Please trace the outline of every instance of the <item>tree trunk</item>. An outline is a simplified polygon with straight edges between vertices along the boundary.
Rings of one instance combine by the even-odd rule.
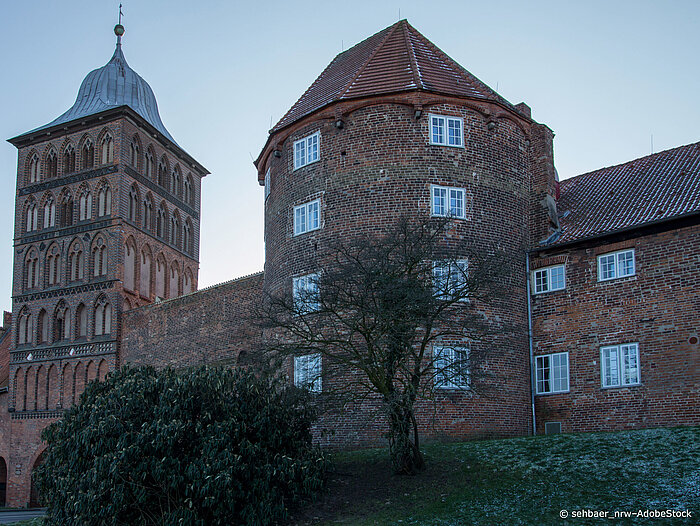
[[[393,469],[396,474],[412,475],[424,469],[425,463],[423,456],[419,449],[417,441],[418,437],[416,428],[412,402],[400,396],[386,400],[390,425],[389,439],[390,443],[390,452]],[[411,440],[412,434],[415,440]]]

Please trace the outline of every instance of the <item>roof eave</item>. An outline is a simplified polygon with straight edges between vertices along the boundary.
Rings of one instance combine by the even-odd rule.
[[[301,121],[336,104],[348,101],[357,101],[374,97],[378,97],[389,96],[403,93],[418,92],[431,94],[473,101],[486,102],[496,105],[508,111],[529,124],[535,123],[534,119],[523,114],[514,109],[514,105],[506,104],[495,98],[467,97],[450,93],[430,89],[420,88],[414,88],[364,96],[360,97],[338,99],[330,102],[305,114],[294,120],[278,128],[273,128],[269,130],[267,139],[259,155],[253,163],[258,170],[260,177],[260,170],[259,166],[266,156],[266,153],[273,137],[295,125]]]
[[[696,216],[700,221],[700,210],[696,210],[688,213],[673,216],[626,227],[614,230],[603,232],[580,238],[564,242],[538,246],[533,248],[528,251],[530,253],[535,253],[553,249],[556,250],[563,248],[568,248],[572,246],[602,239],[608,237],[635,231],[636,230],[643,230],[647,228],[679,220],[690,219]]]
[[[64,133],[72,129],[76,129],[93,124],[97,121],[103,121],[122,116],[126,116],[132,119],[152,137],[183,160],[202,177],[211,173],[177,144],[158,130],[137,112],[127,105],[120,106],[67,122],[58,124],[47,128],[43,128],[27,132],[7,140],[17,148],[23,147],[46,139],[56,133]]]

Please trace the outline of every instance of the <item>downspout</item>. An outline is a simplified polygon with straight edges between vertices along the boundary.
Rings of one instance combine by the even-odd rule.
[[[527,299],[528,321],[528,335],[529,343],[530,365],[530,376],[531,398],[532,422],[532,432],[533,436],[537,434],[536,427],[535,396],[535,376],[533,340],[532,318],[531,295],[530,262],[529,252],[526,252],[526,289]]]

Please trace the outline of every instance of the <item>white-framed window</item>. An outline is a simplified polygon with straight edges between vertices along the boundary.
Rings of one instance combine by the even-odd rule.
[[[294,236],[301,234],[320,228],[320,200],[316,199],[316,200],[294,207]]]
[[[469,348],[465,346],[438,346],[433,348],[433,366],[435,370],[435,387],[441,389],[467,389],[470,383],[469,356]]]
[[[450,217],[466,219],[466,192],[464,188],[442,187],[444,186],[431,185],[431,213],[433,216]]]
[[[536,357],[536,394],[542,394],[569,392],[569,359],[568,352],[564,352],[545,355]]]
[[[309,391],[318,393],[322,391],[322,358],[320,353],[312,354],[294,357],[294,384],[298,387],[308,389]]]
[[[293,300],[295,309],[301,313],[306,313],[316,311],[320,309],[319,296],[319,273],[315,273],[293,278]]]
[[[430,126],[430,144],[458,147],[464,147],[463,132],[463,119],[458,117],[453,117],[429,114]]]
[[[639,348],[637,343],[629,343],[618,345],[601,347],[601,375],[602,387],[621,387],[641,384],[640,375]]]
[[[636,271],[635,266],[635,256],[634,249],[619,251],[598,256],[598,281],[604,281],[634,275]]]
[[[265,200],[267,199],[270,193],[270,187],[271,169],[269,166],[268,168],[265,175],[264,182],[264,196]]]
[[[537,294],[565,289],[565,265],[557,265],[544,268],[533,271],[533,279],[534,293]]]
[[[295,170],[319,160],[320,131],[294,142],[293,145],[294,167]]]
[[[465,293],[465,285],[467,284],[468,270],[468,262],[465,258],[464,260],[444,261],[434,261],[432,270],[433,286],[436,296],[447,299],[457,296],[464,300],[468,299]]]

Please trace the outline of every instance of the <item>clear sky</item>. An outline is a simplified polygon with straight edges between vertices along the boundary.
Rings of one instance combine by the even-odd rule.
[[[700,140],[700,1],[608,1],[425,1],[366,0],[317,2],[209,0],[123,0],[123,50],[129,65],[153,87],[163,122],[178,143],[213,173],[203,180],[202,203],[200,288],[263,269],[263,189],[258,186],[252,161],[259,153],[271,128],[337,54],[403,17],[461,65],[513,103],[524,101],[532,108],[532,117],[555,131],[555,163],[562,179],[643,156],[655,152]],[[88,72],[107,63],[114,51],[118,0],[4,1],[0,17],[1,98],[0,133],[7,140],[49,122],[72,106],[81,82]],[[17,153],[12,144],[0,143],[0,172],[4,191],[0,195],[0,308],[10,310]]]

